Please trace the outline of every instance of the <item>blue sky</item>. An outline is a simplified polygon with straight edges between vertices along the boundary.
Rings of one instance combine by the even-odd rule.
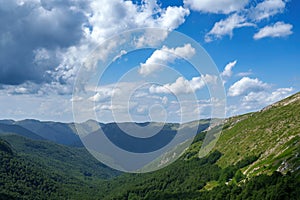
[[[96,78],[93,84],[84,86],[91,96],[84,96],[94,107],[90,110],[77,110],[83,120],[96,117],[99,121],[138,121],[159,120],[178,121],[183,113],[187,120],[211,117],[212,103],[218,101],[211,97],[206,84],[212,84],[222,78],[226,95],[226,117],[258,110],[270,104],[299,91],[300,87],[299,49],[300,39],[299,2],[295,0],[240,0],[221,0],[147,1],[134,1],[108,0],[101,1],[69,0],[64,1],[56,0],[14,0],[10,1],[0,0],[0,22],[3,27],[0,31],[0,99],[1,119],[17,119],[33,118],[41,120],[73,121],[72,105],[79,99],[72,97],[75,82],[80,72],[80,68],[96,47],[111,37],[132,29],[153,27],[181,32],[201,45],[208,53],[221,74],[199,74],[188,61],[199,53],[197,48],[182,41],[178,45],[138,50],[130,52],[120,51],[120,57],[106,62],[112,62],[100,81]],[[132,92],[134,99],[127,101],[124,96],[119,96],[120,100],[112,105],[110,101],[123,92],[127,94]],[[169,35],[159,34],[154,39],[159,40],[166,39]],[[130,72],[130,80],[118,81],[122,76],[126,76]],[[109,54],[119,45],[110,43]],[[197,101],[191,102],[192,95],[196,95]],[[178,99],[182,99],[186,103],[180,104]],[[156,64],[162,64],[170,68],[165,68]],[[148,80],[154,84],[144,84]],[[113,112],[119,116],[114,119]],[[132,114],[129,119],[127,113]],[[145,41],[150,43],[150,39]]]

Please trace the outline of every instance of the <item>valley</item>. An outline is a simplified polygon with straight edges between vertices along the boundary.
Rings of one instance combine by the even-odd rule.
[[[0,181],[0,199],[155,199],[285,199],[297,199],[300,195],[299,185],[300,181],[300,93],[298,93],[260,111],[226,119],[223,127],[223,131],[213,150],[207,156],[199,158],[199,151],[206,133],[205,121],[201,121],[202,125],[192,144],[177,161],[162,169],[154,172],[142,174],[127,174],[112,169],[100,163],[84,148],[74,128],[74,124],[68,124],[25,120],[20,122],[5,120],[0,122],[0,150],[1,158]],[[115,129],[115,124],[99,124],[103,127]],[[177,124],[167,126],[176,128]],[[98,123],[89,121],[89,127],[93,123]]]

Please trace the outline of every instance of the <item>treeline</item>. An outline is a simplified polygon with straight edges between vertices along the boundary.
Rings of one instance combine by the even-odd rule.
[[[109,199],[130,199],[134,200],[141,199],[206,199],[274,199],[282,200],[287,199],[299,199],[300,195],[299,184],[300,186],[300,171],[283,175],[279,172],[275,172],[270,176],[266,175],[262,175],[248,179],[241,173],[241,168],[249,165],[259,158],[256,156],[247,157],[235,164],[222,169],[216,163],[222,155],[219,151],[215,151],[203,158],[194,158],[187,160],[183,157],[179,159],[172,164],[165,168],[155,172],[144,174],[124,174],[113,179],[107,180],[96,179],[91,178],[89,172],[85,173],[85,180],[74,178],[74,175],[67,175],[59,170],[53,170],[53,168],[48,168],[42,163],[38,163],[14,152],[8,142],[0,140],[0,199]],[[215,184],[210,190],[206,188],[209,182]]]
[[[47,158],[36,160],[22,153],[16,152],[10,144],[4,140],[0,139],[0,200],[19,199],[26,199],[30,200],[35,199],[91,199],[101,199],[104,192],[98,189],[103,187],[104,182],[101,178],[101,176],[97,179],[93,176],[84,167],[82,170],[82,174],[72,174],[72,169],[66,167],[70,165],[62,165],[60,169],[56,169],[52,166],[48,166]],[[71,174],[65,174],[69,170]]]
[[[61,177],[49,174],[50,173],[46,172],[38,166],[14,154],[13,152],[7,143],[3,141],[0,141],[0,199],[38,199],[50,197],[57,198],[57,191],[60,186],[55,180],[60,181]]]
[[[218,159],[222,156],[220,152],[216,151],[204,158],[185,161],[181,159],[177,161],[173,164],[159,171],[150,174],[146,174],[126,176],[116,179],[116,182],[112,185],[114,189],[105,199],[125,200],[130,199],[134,200],[143,199],[155,200],[156,199],[204,199],[260,199],[276,199],[280,200],[289,199],[300,199],[300,190],[299,188],[300,182],[299,178],[296,178],[297,173],[289,173],[283,176],[280,172],[275,172],[270,176],[266,175],[262,175],[248,179],[242,174],[241,169],[257,160],[258,156],[253,156],[247,157],[235,164],[226,168],[222,169],[215,164]],[[208,182],[213,182],[218,184],[210,190],[206,190],[205,187]]]

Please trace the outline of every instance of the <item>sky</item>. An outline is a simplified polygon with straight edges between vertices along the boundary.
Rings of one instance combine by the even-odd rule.
[[[223,107],[226,117],[259,110],[300,90],[300,70],[298,62],[300,55],[300,2],[295,0],[215,0],[137,1],[105,0],[99,1],[89,0],[0,0],[0,96],[0,119],[32,119],[68,122],[76,120],[82,121],[93,118],[103,122],[120,121],[162,121],[179,122],[212,117],[215,108]],[[143,30],[140,34],[134,31],[129,40],[120,37],[124,31]],[[166,42],[174,33],[177,39]],[[213,94],[220,94],[219,99]],[[223,91],[226,96],[222,99]],[[200,68],[194,67],[199,64]]]

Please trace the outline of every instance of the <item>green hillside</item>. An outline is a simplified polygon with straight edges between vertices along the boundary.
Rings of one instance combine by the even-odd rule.
[[[86,177],[93,178],[98,178],[105,179],[113,177],[120,173],[116,171],[109,168],[98,161],[83,147],[71,147],[53,143],[46,141],[35,141],[22,137],[15,135],[9,135],[0,137],[11,144],[12,148],[17,154],[34,162],[37,162],[41,165],[45,165],[49,168],[54,169],[66,175],[78,178]]]
[[[85,148],[70,147],[61,145],[46,141],[40,141],[32,140],[16,135],[1,136],[0,143],[0,199],[49,199],[64,199],[68,198],[75,199],[81,199],[96,193],[101,196],[102,192],[96,189],[103,184],[104,180],[109,179],[116,176],[120,173],[107,167],[99,162],[89,154]]]
[[[259,156],[258,160],[251,165],[244,168],[243,170],[246,174],[253,175],[261,173],[271,173],[276,170],[286,173],[287,170],[296,170],[300,165],[300,92],[286,99],[267,107],[259,112],[249,114],[239,117],[235,117],[228,119],[224,127],[225,128],[215,148],[215,149],[220,151],[223,155],[218,162],[221,167],[225,167],[229,165],[234,164],[245,157],[254,156]]]
[[[115,185],[130,185],[125,188],[121,186],[113,192],[114,195],[108,197],[108,199],[215,199],[298,199],[300,192],[299,184],[300,178],[300,92],[286,99],[267,107],[261,111],[227,119],[224,125],[224,130],[213,151],[208,157],[199,159],[198,155],[204,136],[205,132],[198,135],[195,139],[193,144],[179,160],[167,167],[159,171],[150,174],[134,175],[125,178],[120,177],[116,180],[122,182]]]

